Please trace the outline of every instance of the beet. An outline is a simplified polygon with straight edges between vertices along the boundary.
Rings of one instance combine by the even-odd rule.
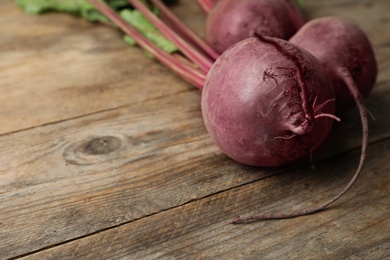
[[[336,94],[336,106],[337,114],[341,114],[349,110],[354,107],[355,101],[350,91],[345,82],[344,77],[340,75],[341,70],[350,74],[357,86],[358,90],[363,97],[367,97],[371,91],[375,84],[378,71],[377,64],[374,52],[370,42],[366,35],[358,25],[352,21],[344,18],[332,17],[325,17],[311,20],[300,29],[289,41],[305,49],[314,55],[319,61],[323,63],[333,80]]]
[[[333,119],[326,117],[319,117],[320,113],[330,115],[334,113],[334,92],[330,81],[321,64],[310,54],[304,50],[284,40],[267,37],[246,39],[233,46],[221,55],[212,68],[208,75],[202,94],[202,110],[205,124],[213,140],[222,151],[235,160],[245,164],[259,166],[278,166],[294,162],[308,155],[318,147],[325,139],[331,130]]]
[[[302,14],[294,1],[282,0],[220,0],[207,16],[205,39],[216,50],[221,53],[234,44],[242,40],[253,36],[257,34],[285,39],[289,38],[303,25],[304,21]]]

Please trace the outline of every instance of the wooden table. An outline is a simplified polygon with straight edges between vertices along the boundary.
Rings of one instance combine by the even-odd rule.
[[[390,25],[390,0],[306,0],[306,8],[309,18],[332,15],[351,18],[359,23],[372,41],[377,55],[380,71],[376,87],[365,104],[376,120],[370,119],[370,141],[367,160],[361,177],[351,191],[327,210],[318,214],[286,220],[257,222],[245,225],[230,225],[229,220],[238,215],[296,210],[315,206],[340,191],[356,170],[360,150],[361,128],[357,110],[344,116],[323,148],[314,154],[314,163],[269,169],[243,166],[227,158],[212,143],[204,127],[200,110],[200,92],[174,75],[160,64],[146,57],[140,49],[126,45],[117,31],[64,14],[26,15],[10,0],[1,0],[0,5],[0,238],[0,258],[49,259],[390,259]],[[205,17],[194,1],[183,1],[173,10],[199,33],[203,32]]]

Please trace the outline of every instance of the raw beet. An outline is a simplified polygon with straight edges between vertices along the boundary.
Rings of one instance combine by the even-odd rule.
[[[333,86],[322,66],[310,53],[284,40],[268,37],[251,38],[241,41],[224,52],[215,63],[208,75],[202,95],[202,111],[206,127],[217,146],[227,155],[237,161],[245,164],[259,166],[278,166],[299,160],[308,155],[320,145],[328,135],[332,127],[333,119],[327,116],[321,117],[321,115],[333,115],[335,111]]]
[[[284,39],[288,39],[303,25],[304,21],[302,14],[294,1],[280,0],[220,0],[207,17],[205,39],[216,50],[221,53],[234,44],[244,39],[254,36],[255,33]]]
[[[363,97],[367,97],[374,86],[377,75],[377,64],[374,52],[370,42],[366,35],[358,25],[352,21],[344,18],[334,17],[324,17],[312,20],[303,26],[289,41],[305,49],[314,55],[326,68],[333,79],[336,95],[336,106],[337,114],[341,114],[349,110],[355,106],[355,101],[349,89],[346,85],[344,77],[339,74],[343,70],[351,75],[360,93]]]

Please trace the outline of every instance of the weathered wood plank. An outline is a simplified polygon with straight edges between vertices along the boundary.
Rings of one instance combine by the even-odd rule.
[[[0,224],[0,256],[13,256],[24,253],[146,216],[187,202],[273,173],[282,169],[265,171],[241,166],[224,157],[211,142],[203,126],[199,105],[200,94],[196,91],[186,92],[170,97],[140,103],[118,110],[103,113],[0,137],[0,155],[2,159],[0,163]],[[243,172],[253,172],[254,174],[243,175]]]
[[[121,39],[121,34],[110,28],[86,22],[81,19],[65,14],[47,14],[39,16],[28,15],[16,6],[13,0],[0,1],[0,29],[1,33],[0,42],[0,87],[2,95],[0,95],[0,134],[11,132],[68,119],[119,107],[135,102],[174,94],[192,87],[187,84],[157,62],[146,57],[142,50],[138,48],[130,47]],[[204,17],[194,1],[187,1],[186,6],[189,11],[187,18],[193,17],[195,21]],[[200,24],[194,23],[193,28],[199,29]]]
[[[389,161],[390,139],[370,147],[367,164],[357,185],[339,202],[329,209],[319,214],[287,220],[258,222],[247,225],[229,225],[226,220],[239,214],[296,210],[316,203],[334,194],[336,189],[346,183],[355,169],[355,164],[359,156],[357,152],[322,163],[314,170],[309,167],[239,187],[148,217],[109,230],[31,255],[24,259],[94,259],[99,258],[122,259],[296,259],[360,259],[366,257],[370,259],[387,259],[390,255],[390,214],[390,188]]]

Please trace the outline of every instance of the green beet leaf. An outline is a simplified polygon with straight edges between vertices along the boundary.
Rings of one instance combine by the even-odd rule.
[[[138,10],[133,10],[125,9],[120,12],[120,16],[126,21],[139,31],[152,42],[167,53],[172,53],[178,51],[178,48],[170,41],[165,38],[156,27],[154,27]]]
[[[28,13],[33,14],[38,14],[50,11],[72,13],[70,14],[78,15],[89,21],[95,22],[97,21],[106,23],[110,23],[108,19],[91,5],[87,0],[16,0],[16,3]],[[164,51],[168,53],[172,53],[178,51],[178,49],[172,42],[168,40],[137,10],[130,9],[131,6],[127,0],[106,0],[106,3],[110,5],[114,10],[118,10],[122,18],[136,29],[142,34]],[[135,45],[134,40],[127,36],[123,39],[131,45]]]

